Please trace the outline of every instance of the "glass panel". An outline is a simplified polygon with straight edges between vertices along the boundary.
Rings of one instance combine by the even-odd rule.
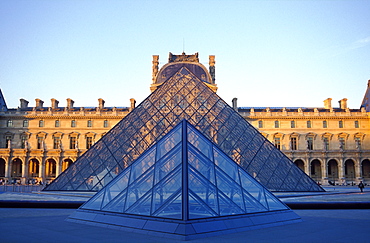
[[[148,191],[152,189],[153,185],[153,178],[154,172],[153,167],[149,170],[145,174],[138,178],[135,182],[129,185],[128,190],[127,203],[126,201],[125,211],[145,195]],[[131,173],[132,174],[134,170],[133,171],[133,167]],[[131,183],[131,179],[130,182]]]
[[[182,219],[182,196],[181,191],[180,189],[177,193],[172,195],[169,199],[168,203],[164,204],[165,205],[152,215],[155,216],[169,218],[178,219]]]
[[[159,159],[164,155],[178,144],[181,140],[182,135],[182,131],[181,126],[179,126],[174,130],[159,143],[158,142],[158,146],[157,159]]]
[[[105,190],[102,190],[92,198],[83,205],[80,207],[83,209],[88,209],[99,210],[101,209],[101,205],[105,194]]]
[[[115,183],[108,185],[106,189],[106,193],[105,204],[102,206],[104,207],[108,202],[112,200],[120,193],[125,189],[127,189],[130,172],[131,167],[129,167],[119,175],[119,177],[115,182]]]
[[[200,200],[216,214],[219,212],[217,198],[217,192],[215,186],[213,185],[208,181],[204,178],[203,178],[198,174],[194,168],[190,167],[189,170],[189,190],[191,190],[197,197]]]
[[[177,147],[177,148],[170,152],[166,157],[162,158],[162,160],[156,163],[155,167],[155,184],[156,184],[165,177],[168,176],[166,175],[175,169],[181,162],[182,161],[181,144]]]
[[[233,201],[240,209],[244,209],[244,203],[241,189],[240,185],[235,183],[235,181],[234,181],[229,178],[222,172],[217,168],[216,169],[216,178],[219,195],[221,194],[220,192],[231,201]],[[220,211],[221,209],[221,204],[220,206]]]
[[[214,212],[204,204],[201,199],[194,194],[189,189],[189,219],[191,219],[204,218],[217,216],[218,215]]]
[[[169,176],[164,180],[162,182],[155,186],[154,190],[153,201],[152,210],[157,216],[159,212],[154,212],[157,211],[162,211],[161,207],[162,207],[170,201],[173,203],[172,201],[174,196],[175,195],[181,192],[182,184],[182,171],[179,167],[174,173],[169,174]],[[173,208],[172,213],[177,215],[177,214],[181,213],[181,206],[180,208],[180,212],[175,212]],[[170,214],[171,209],[167,207],[168,214]]]
[[[237,165],[232,161],[224,155],[219,152],[215,149],[214,150],[214,156],[215,164],[219,167],[231,178],[238,183],[240,183],[239,180],[237,172]]]
[[[206,179],[213,184],[215,184],[214,164],[202,155],[201,155],[197,153],[200,153],[194,150],[189,146],[188,155],[188,163],[195,169]]]
[[[198,135],[198,133],[190,126],[188,126],[188,141],[206,156],[210,159],[212,160],[213,159],[211,154],[212,148],[211,144]]]
[[[155,153],[156,151],[154,146],[153,148],[149,150],[147,154],[146,154],[141,158],[134,163],[131,170],[131,174],[130,183],[131,183],[136,180],[136,179],[147,171],[149,167],[150,167],[154,164],[155,160]]]
[[[123,191],[117,196],[117,197],[105,206],[102,210],[106,211],[115,212],[121,212],[121,214],[124,210],[127,196],[127,189]]]
[[[245,172],[240,169],[239,170],[240,176],[242,184],[243,189],[244,189],[254,198],[267,209],[268,209],[265,198],[264,189],[261,185],[259,185]]]
[[[220,216],[234,215],[237,214],[243,214],[246,212],[243,210],[231,200],[227,197],[221,193],[219,193],[219,201],[220,207],[219,205],[220,211]]]
[[[285,205],[276,198],[269,193],[267,192],[265,193],[268,206],[270,211],[277,210],[284,210],[288,209]]]

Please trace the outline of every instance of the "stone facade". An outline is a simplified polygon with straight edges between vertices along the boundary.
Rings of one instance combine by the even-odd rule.
[[[9,182],[25,183],[39,181],[47,182],[54,179],[81,155],[133,109],[135,105],[135,100],[131,99],[131,106],[118,108],[116,107],[104,107],[104,100],[100,98],[98,107],[89,108],[73,106],[74,101],[68,98],[66,107],[58,107],[58,100],[51,99],[51,107],[43,107],[43,100],[37,99],[34,107],[28,107],[28,101],[22,99],[19,108],[13,109],[2,109],[0,112],[0,177]]]
[[[267,108],[239,107],[238,110],[240,114],[256,128],[299,167],[320,184],[326,185],[333,184],[339,185],[358,184],[360,180],[370,184],[370,140],[369,133],[370,123],[369,114],[363,106],[361,109],[349,109],[346,105],[346,99],[341,99],[339,108],[333,108],[331,105],[331,99],[324,100],[324,108]]]

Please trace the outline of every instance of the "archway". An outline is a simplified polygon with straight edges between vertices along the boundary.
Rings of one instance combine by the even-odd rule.
[[[38,177],[39,175],[39,162],[38,160],[34,158],[29,161],[29,170],[28,177]]]
[[[310,173],[311,171],[310,175],[311,173],[310,177],[316,181],[320,180],[322,178],[322,174],[321,161],[317,159],[313,159],[315,160],[311,161],[311,167],[310,165],[311,170]]]
[[[304,162],[300,159],[296,159],[298,160],[294,161],[294,164],[303,171],[305,171],[304,164]]]
[[[48,178],[52,178],[56,177],[56,161],[53,159],[47,159],[45,165],[45,176]]]
[[[352,184],[353,186],[355,179],[356,175],[355,174],[355,164],[353,160],[351,159],[349,159],[345,161],[345,176],[347,180],[347,182]]]
[[[362,177],[368,179],[370,179],[370,160],[368,159],[366,159],[362,161],[361,165],[361,169]]]
[[[11,175],[13,179],[16,179],[22,177],[22,161],[18,158],[14,159],[13,158],[12,165],[12,171]]]
[[[72,166],[73,161],[70,159],[65,159],[62,164],[62,172],[67,169],[71,164]]]
[[[5,169],[6,163],[4,159],[2,158],[0,158],[0,177],[5,177]]]
[[[329,184],[334,185],[339,182],[338,181],[339,177],[338,176],[338,162],[334,159],[330,159],[328,163],[328,172]]]

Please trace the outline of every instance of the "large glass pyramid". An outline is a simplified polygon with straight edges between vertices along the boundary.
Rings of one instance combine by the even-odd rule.
[[[134,228],[146,231],[152,230],[143,226],[137,222],[154,222],[158,224],[164,222],[162,226],[153,231],[183,236],[193,235],[197,233],[185,232],[181,226],[185,224],[195,232],[199,231],[199,222],[202,222],[203,233],[209,233],[217,231],[226,232],[239,228],[246,230],[258,225],[264,227],[270,224],[285,223],[299,220],[299,217],[230,158],[205,137],[194,127],[184,120],[153,146],[146,151],[137,159],[80,208],[70,219],[86,222],[103,224],[107,226],[112,224],[127,228]],[[263,223],[255,223],[247,227],[243,224],[231,224],[242,219],[253,220],[261,212],[266,216],[273,212],[273,216]],[[225,225],[225,229],[221,230],[212,228],[215,221]],[[173,228],[173,232],[167,232],[168,223]],[[110,216],[104,217],[107,213],[114,216],[114,223]],[[134,223],[126,223],[134,219]]]
[[[138,106],[124,118],[90,149],[48,186],[45,190],[98,191],[116,176],[183,119],[185,119],[199,130],[210,140],[264,186],[273,191],[324,191],[314,181],[295,165],[281,151],[277,149],[261,134],[231,107],[225,102],[203,82],[197,76],[202,76],[189,70],[199,70],[191,67],[200,63],[179,62],[175,71],[171,69],[171,76]]]

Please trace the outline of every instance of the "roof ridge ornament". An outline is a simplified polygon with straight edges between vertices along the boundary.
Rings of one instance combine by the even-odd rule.
[[[168,61],[169,63],[174,62],[195,62],[199,63],[199,61],[198,52],[192,55],[186,55],[184,51],[181,55],[175,55],[170,52],[169,53],[169,57]]]

